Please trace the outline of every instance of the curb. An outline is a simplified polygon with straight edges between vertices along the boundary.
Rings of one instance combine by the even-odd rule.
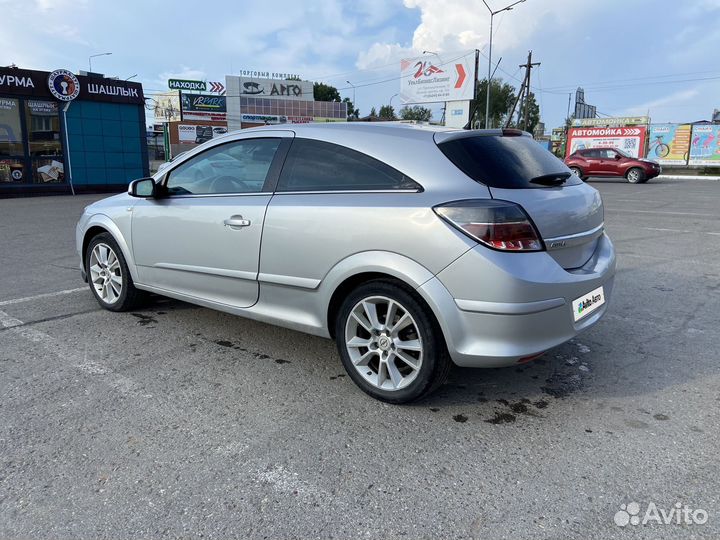
[[[666,175],[662,174],[655,178],[661,180],[693,180],[716,181],[720,181],[720,176],[701,176],[679,175]]]

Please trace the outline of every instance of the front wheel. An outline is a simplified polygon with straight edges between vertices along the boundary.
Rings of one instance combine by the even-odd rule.
[[[428,307],[408,291],[394,283],[383,281],[374,281],[362,285],[353,291],[342,304],[335,325],[336,342],[345,369],[354,382],[365,392],[376,399],[396,404],[414,401],[431,393],[447,379],[452,364],[440,329]]]
[[[626,176],[627,180],[631,183],[635,184],[644,182],[646,177],[644,172],[641,168],[633,167],[627,171]]]
[[[119,247],[113,237],[106,232],[93,237],[86,250],[85,265],[90,287],[98,303],[104,308],[111,311],[127,311],[137,306],[143,300],[143,292],[135,288],[125,259]]]

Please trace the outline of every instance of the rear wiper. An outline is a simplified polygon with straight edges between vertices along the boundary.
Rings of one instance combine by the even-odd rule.
[[[568,172],[562,172],[560,173],[555,173],[538,176],[531,179],[530,182],[546,186],[557,186],[561,185],[566,182],[566,180],[572,176],[572,173]]]

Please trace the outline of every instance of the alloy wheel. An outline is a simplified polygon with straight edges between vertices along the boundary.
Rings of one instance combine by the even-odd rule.
[[[351,311],[345,326],[345,344],[352,363],[359,374],[371,385],[381,390],[394,391],[405,388],[415,380],[422,366],[423,358],[423,342],[416,321],[405,307],[395,300],[384,296],[370,296],[358,302]]]
[[[90,256],[89,265],[89,271],[91,283],[100,299],[107,304],[113,304],[118,301],[121,295],[123,287],[123,279],[121,266],[117,256],[113,249],[108,245],[104,243],[98,243],[93,249]]]
[[[637,183],[640,179],[640,173],[637,169],[633,169],[628,172],[628,180],[632,183]]]

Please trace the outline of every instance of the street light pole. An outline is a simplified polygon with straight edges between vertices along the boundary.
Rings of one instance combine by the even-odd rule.
[[[525,1],[526,0],[519,0],[499,10],[495,11],[492,10],[485,0],[482,0],[490,14],[490,28],[489,41],[488,64],[488,73],[487,80],[486,99],[485,122],[485,129],[489,129],[490,96],[491,90],[491,81],[492,53],[493,23],[494,15],[498,14],[504,11],[512,10],[514,6]]]
[[[88,56],[89,66],[89,71],[92,72],[92,58],[102,56],[112,55],[112,52],[107,52],[103,53],[100,53]]]

